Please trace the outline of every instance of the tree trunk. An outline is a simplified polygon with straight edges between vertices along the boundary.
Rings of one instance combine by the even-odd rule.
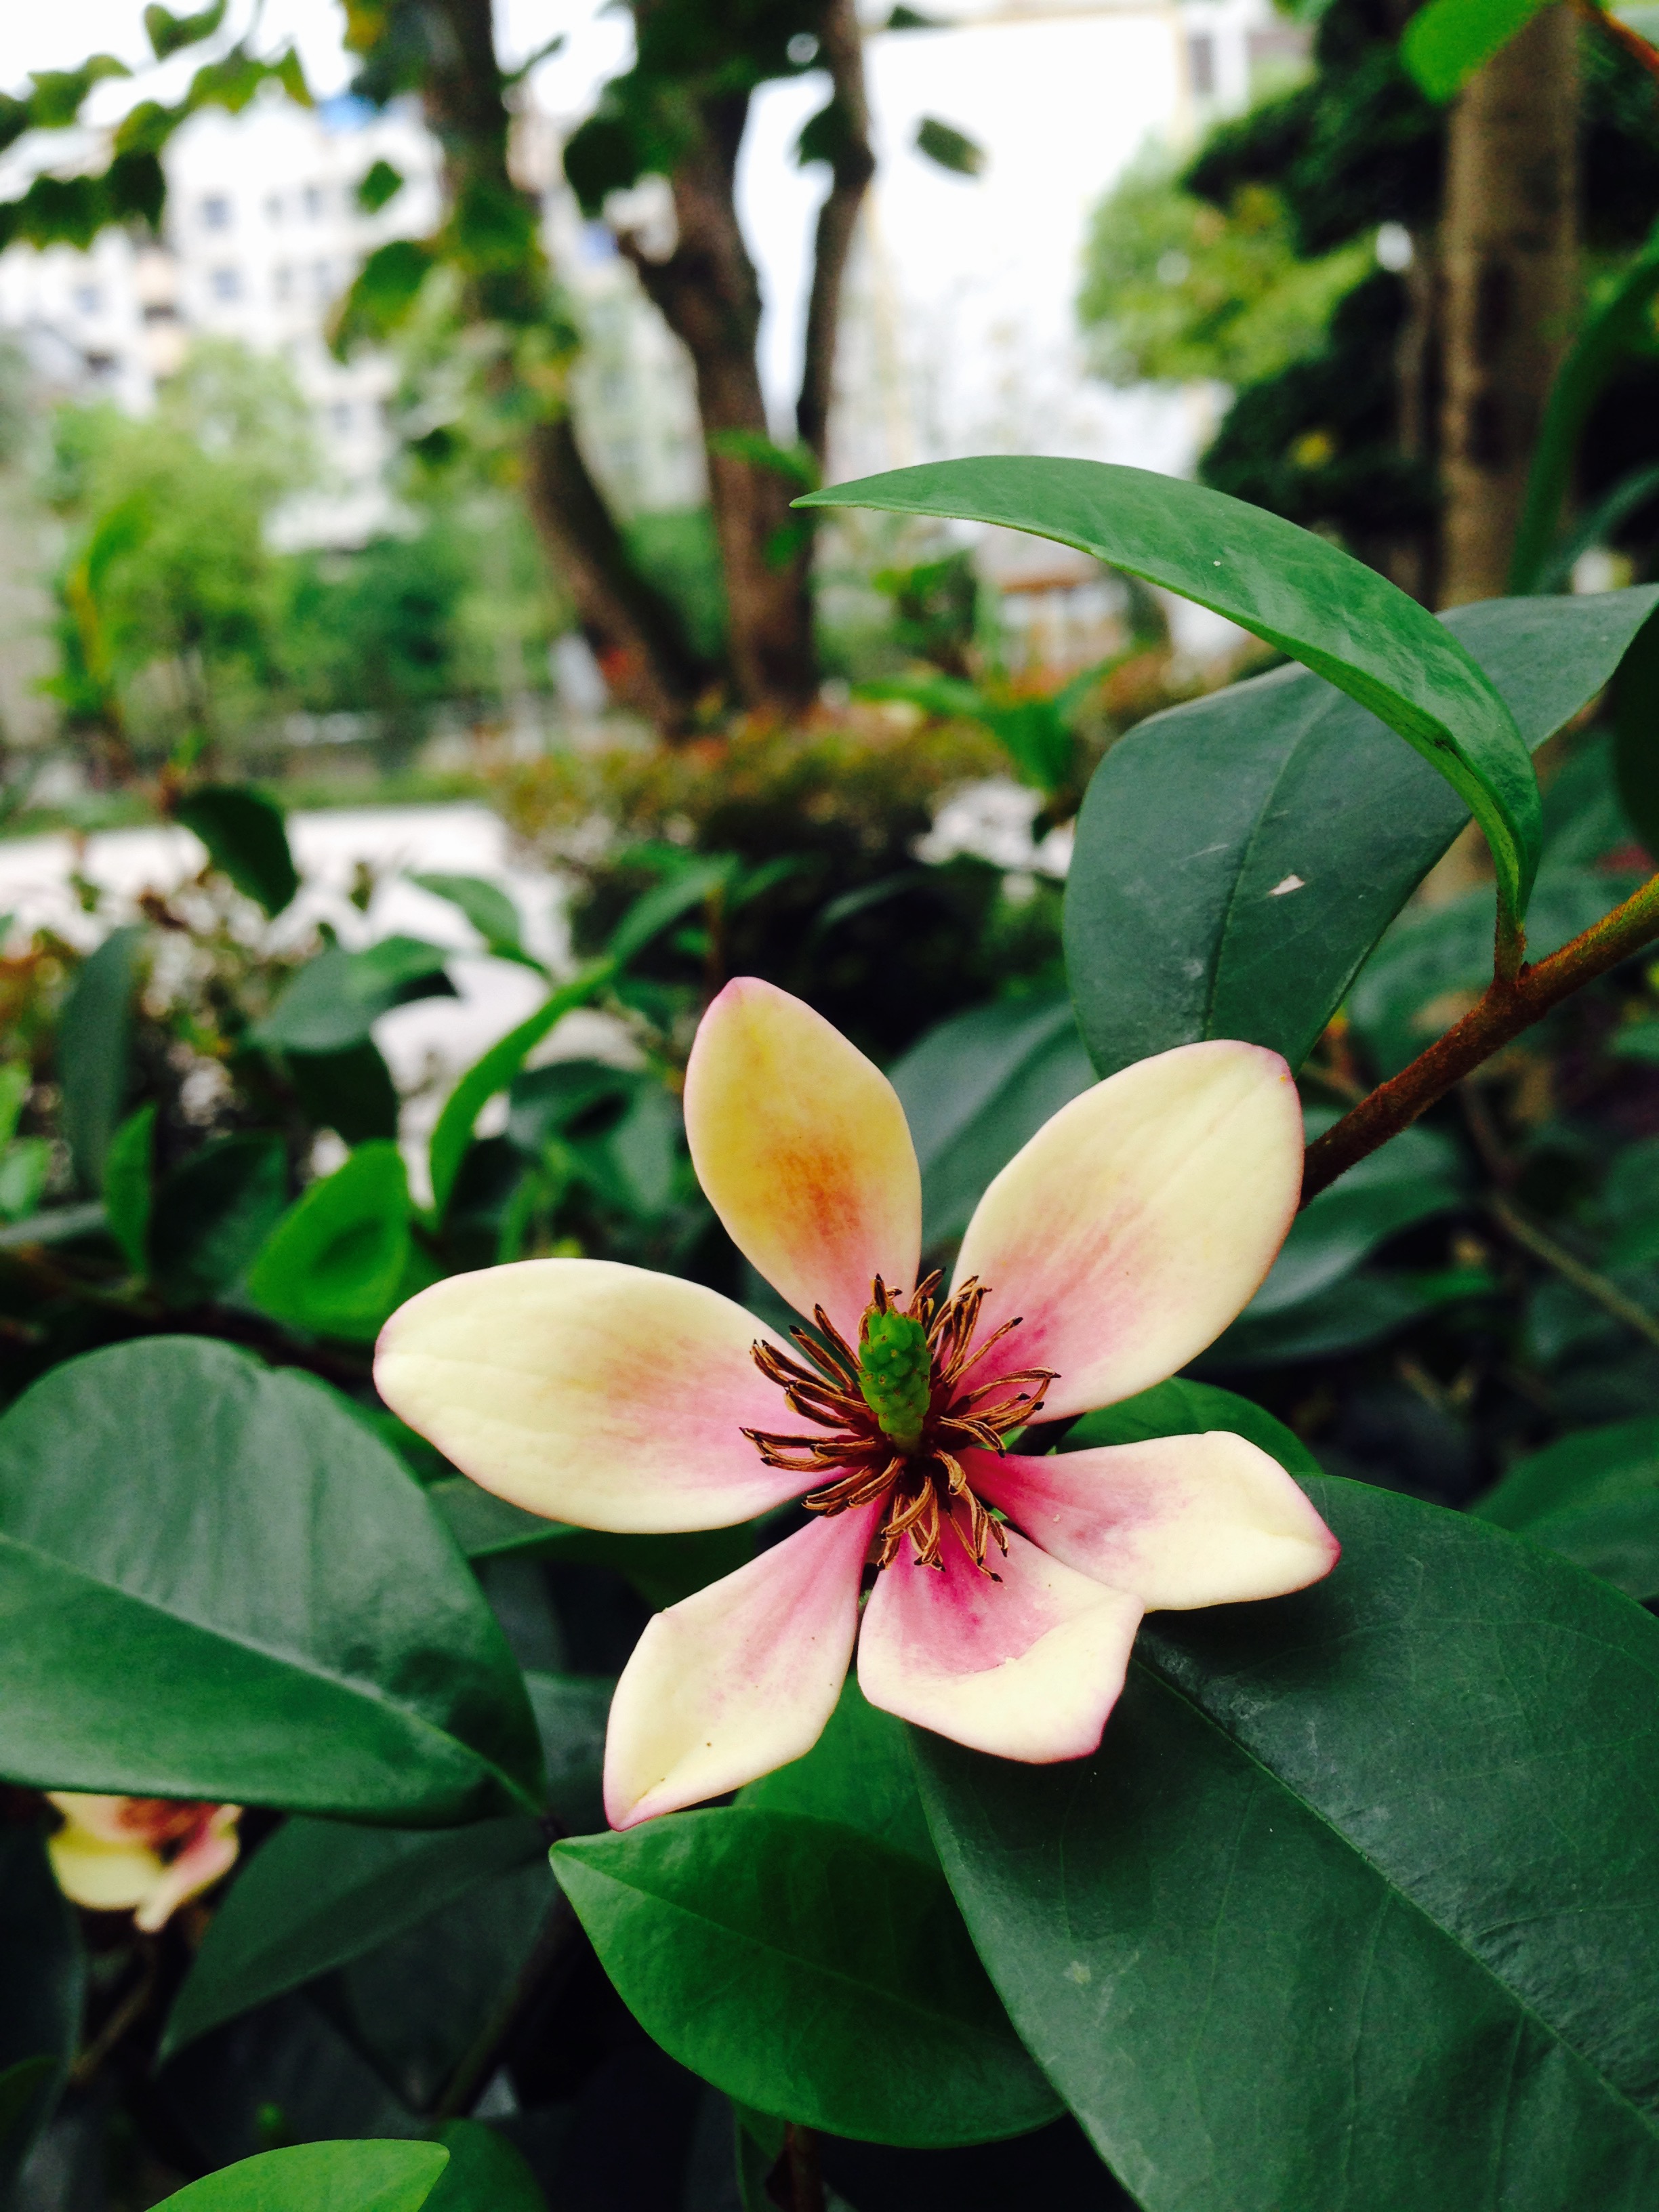
[[[802,380],[797,407],[797,432],[822,476],[825,463],[836,346],[844,276],[859,213],[876,166],[869,142],[869,111],[862,63],[861,38],[854,0],[826,0],[820,22],[820,57],[832,80],[835,130],[830,191],[819,214],[805,339]]]
[[[1446,605],[1503,595],[1544,402],[1569,340],[1578,303],[1577,242],[1577,25],[1563,0],[1556,0],[1493,58],[1462,92],[1451,115],[1442,240],[1445,323],[1443,462],[1444,495],[1439,597]]]
[[[572,594],[581,629],[601,659],[614,692],[670,737],[682,733],[712,672],[697,663],[673,607],[634,568],[613,519],[579,448],[566,406],[534,421],[524,448],[524,489],[538,538]],[[452,228],[461,239],[475,226],[485,241],[469,284],[471,310],[482,321],[528,325],[544,319],[550,307],[550,280],[540,242],[538,208],[513,181],[508,165],[509,115],[494,41],[491,0],[441,0],[427,18],[429,63],[422,87],[427,118],[441,146]],[[499,253],[503,216],[510,213],[520,229],[523,247],[509,266]]]

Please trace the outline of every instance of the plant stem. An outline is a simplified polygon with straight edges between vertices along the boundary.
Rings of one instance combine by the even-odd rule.
[[[825,2212],[825,2197],[817,2135],[811,2129],[791,2121],[785,2124],[783,2149],[767,2188],[789,2212]]]
[[[1605,1276],[1577,1259],[1571,1253],[1520,1213],[1506,1198],[1491,1200],[1490,1212],[1513,1241],[1534,1255],[1614,1318],[1655,1346],[1659,1347],[1659,1319],[1624,1293]]]
[[[1305,1205],[1343,1173],[1407,1127],[1471,1072],[1574,992],[1609,970],[1659,935],[1659,876],[1655,876],[1600,921],[1536,965],[1522,964],[1511,980],[1497,974],[1478,1006],[1399,1074],[1377,1088],[1307,1149],[1302,1203]]]

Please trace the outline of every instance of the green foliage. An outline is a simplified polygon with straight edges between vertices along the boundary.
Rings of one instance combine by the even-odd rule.
[[[908,1853],[834,1822],[785,1812],[736,1809],[668,1815],[623,1833],[559,1844],[554,1870],[623,1999],[666,2050],[742,2102],[866,2140],[915,2145],[982,2141],[1028,2130],[1054,2114],[1052,2094],[1012,2033],[939,1875]],[[815,2020],[810,2057],[788,2031],[804,2002]]]
[[[1513,38],[1538,11],[1540,0],[1431,0],[1412,18],[1401,40],[1401,57],[1416,82],[1432,100],[1449,100],[1477,70]]]
[[[299,878],[290,851],[282,809],[269,796],[245,785],[202,786],[186,794],[175,808],[175,817],[202,839],[212,864],[273,918],[290,903],[299,889]]]
[[[915,149],[933,162],[951,173],[970,178],[981,174],[986,162],[985,152],[975,141],[953,126],[929,115],[920,119],[915,134]]]
[[[308,2143],[266,2152],[193,2183],[164,2202],[185,2212],[313,2212],[325,2202],[331,2212],[415,2212],[429,2201],[449,2162],[449,2153],[439,2144],[367,2141]]]
[[[372,1341],[396,1305],[419,1285],[418,1263],[411,1236],[413,1215],[404,1163],[395,1144],[375,1139],[363,1144],[333,1174],[313,1182],[264,1238],[248,1274],[247,1295],[264,1312],[299,1330],[356,1341]]]
[[[1267,376],[1320,349],[1332,310],[1371,265],[1369,241],[1360,240],[1310,260],[1298,258],[1283,202],[1271,186],[1252,182],[1241,185],[1224,210],[1181,189],[1168,158],[1156,154],[1138,162],[1098,206],[1091,220],[1078,308],[1097,372],[1117,386],[1212,379],[1236,386]]]
[[[0,1838],[0,1961],[8,2002],[0,2015],[0,2186],[9,2191],[30,2145],[58,2100],[76,2056],[85,1996],[86,1961],[77,1920],[52,1880],[39,1825],[9,1826]]]

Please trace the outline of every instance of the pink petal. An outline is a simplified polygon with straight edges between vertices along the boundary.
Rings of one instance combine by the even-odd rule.
[[[1024,1321],[975,1371],[981,1380],[1033,1365],[1058,1370],[1044,1412],[1057,1417],[1111,1403],[1170,1376],[1209,1344],[1244,1306],[1266,1274],[1294,1217],[1302,1180],[1303,1137],[1299,1103],[1288,1067],[1277,1054],[1247,1044],[1216,1040],[1179,1048],[1121,1071],[1063,1107],[992,1182],[969,1224],[955,1279],[975,1275],[990,1287],[980,1334],[1018,1315]]]
[[[1009,1556],[987,1555],[1000,1582],[981,1573],[947,1531],[942,1569],[919,1566],[909,1543],[879,1576],[866,1610],[858,1656],[860,1685],[869,1703],[975,1749],[1032,1764],[1081,1757],[1094,1750],[1120,1691],[1142,1607],[1136,1599],[1089,1580],[1008,1531]]]
[[[134,1923],[142,1932],[158,1932],[179,1907],[211,1886],[228,1872],[239,1856],[239,1841],[235,1827],[240,1808],[220,1807],[186,1847],[174,1859],[134,1915]]]
[[[964,1454],[970,1482],[983,1499],[1000,1509],[1044,1551],[1093,1579],[1133,1594],[1147,1609],[1182,1609],[1279,1595],[1305,1587],[1331,1571],[1340,1548],[1298,1486],[1269,1454],[1231,1431],[1170,1437],[1038,1458]]]
[[[845,1678],[855,1638],[862,1571],[880,1504],[815,1521],[742,1568],[652,1619],[623,1673],[610,1710],[605,1765],[605,1803],[611,1825],[619,1829],[731,1790],[810,1751],[830,1717]]]
[[[914,1287],[921,1236],[920,1173],[902,1109],[887,1079],[829,1023],[800,1001],[757,978],[739,978],[726,986],[702,1018],[687,1068],[684,1103],[688,1143],[702,1188],[738,1248],[786,1299],[808,1317],[820,1303],[844,1333],[854,1337],[877,1273],[892,1287]]]
[[[794,1431],[781,1395],[754,1366],[749,1347],[767,1333],[739,1306],[701,1285],[616,1263],[551,1258],[504,1266],[444,1279],[408,1302],[387,1322],[376,1352],[375,1382],[386,1404],[481,1486],[531,1511],[592,1528],[628,1532],[684,1531],[738,1522],[800,1493],[805,1480],[764,1466],[742,1428]]]

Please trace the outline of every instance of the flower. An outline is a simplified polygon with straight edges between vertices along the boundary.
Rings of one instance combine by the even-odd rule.
[[[64,1825],[47,1839],[48,1856],[59,1887],[72,1902],[95,1911],[132,1911],[136,1927],[147,1933],[158,1932],[179,1907],[224,1876],[240,1854],[236,1827],[242,1808],[236,1805],[52,1791],[48,1799],[64,1817]]]
[[[1168,1377],[1212,1341],[1259,1286],[1296,1212],[1303,1141],[1295,1085],[1277,1054],[1231,1041],[1186,1045],[1125,1069],[1066,1103],[989,1184],[967,1229],[949,1296],[935,1275],[918,1282],[921,1179],[902,1104],[882,1073],[811,1009],[763,981],[729,983],[701,1023],[685,1078],[687,1138],[702,1187],[739,1251],[813,1326],[787,1344],[703,1285],[601,1261],[535,1260],[453,1278],[421,1292],[388,1321],[374,1369],[385,1401],[480,1485],[528,1510],[595,1529],[659,1533],[732,1524],[804,1496],[808,1525],[650,1622],[621,1677],[609,1717],[605,1810],[617,1827],[722,1794],[809,1751],[833,1709],[856,1640],[860,1686],[871,1703],[968,1746],[1033,1763],[1083,1756],[1097,1746],[1144,1610],[1279,1595],[1328,1572],[1338,1547],[1298,1486],[1266,1452],[1225,1431],[1031,1457],[1006,1448],[1016,1428],[1115,1402]],[[860,1626],[860,1589],[873,1549],[878,1569]]]

